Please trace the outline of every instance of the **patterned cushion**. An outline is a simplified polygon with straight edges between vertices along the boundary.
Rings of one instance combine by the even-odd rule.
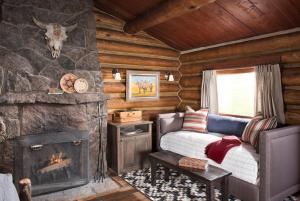
[[[277,121],[276,117],[266,118],[268,119],[263,119],[262,115],[260,113],[253,118],[251,120],[247,125],[243,133],[242,137],[242,141],[247,142],[248,142],[255,147],[258,145],[258,141],[260,132],[272,129],[277,127]]]
[[[207,123],[208,109],[202,109],[198,111],[193,111],[195,110],[188,109],[185,114],[183,124],[182,130],[186,131],[201,132],[207,132]]]

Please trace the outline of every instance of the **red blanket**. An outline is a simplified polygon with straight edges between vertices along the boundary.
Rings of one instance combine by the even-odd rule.
[[[207,156],[209,158],[215,161],[220,164],[223,160],[226,155],[227,152],[232,148],[241,144],[241,142],[239,138],[235,136],[226,136],[221,139],[221,140],[214,142],[210,143],[206,148],[205,153]]]

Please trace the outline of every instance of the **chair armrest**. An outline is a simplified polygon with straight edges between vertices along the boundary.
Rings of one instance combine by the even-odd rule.
[[[260,148],[260,183],[259,194],[260,200],[272,201],[279,200],[283,200],[287,196],[295,192],[300,189],[300,125],[295,126],[289,126],[276,129],[268,131],[265,131],[260,134],[259,144]]]
[[[182,124],[184,115],[184,113],[168,113],[164,114],[159,114],[156,119],[156,142],[157,150],[161,150],[160,143],[161,137],[165,134],[169,132],[172,132],[180,130],[182,128]]]

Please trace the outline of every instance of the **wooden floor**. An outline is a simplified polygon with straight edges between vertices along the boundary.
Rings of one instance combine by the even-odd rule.
[[[120,188],[116,190],[99,194],[83,199],[75,200],[78,201],[149,201],[151,200],[144,196],[144,194],[143,194],[135,189],[135,188],[131,186],[125,181],[120,177],[116,176],[113,176],[112,179],[119,184],[121,188]]]
[[[145,194],[143,194],[135,189],[135,188],[131,186],[125,181],[120,177],[116,176],[113,176],[112,179],[119,184],[121,188],[120,188],[116,190],[99,194],[83,199],[75,200],[78,201],[152,201],[143,195]],[[297,201],[300,201],[300,192],[298,192],[295,196],[297,197]]]

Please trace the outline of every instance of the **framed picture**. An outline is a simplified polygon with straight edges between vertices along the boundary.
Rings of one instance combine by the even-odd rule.
[[[126,100],[129,101],[151,100],[155,100],[159,99],[160,85],[160,73],[158,72],[144,71],[127,71],[126,74]]]

